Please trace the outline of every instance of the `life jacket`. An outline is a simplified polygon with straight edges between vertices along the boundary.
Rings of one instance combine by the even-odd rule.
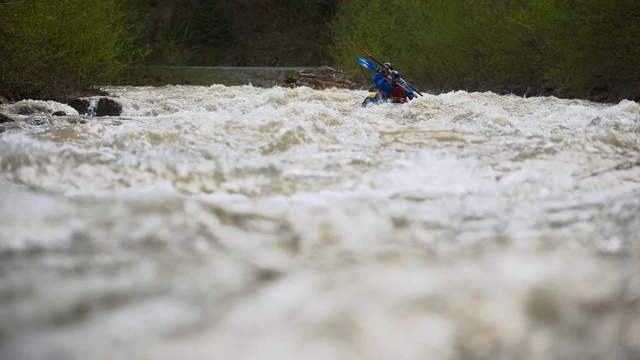
[[[376,87],[382,95],[386,98],[390,96],[392,90],[392,86],[386,78],[382,77],[377,83],[375,83]]]

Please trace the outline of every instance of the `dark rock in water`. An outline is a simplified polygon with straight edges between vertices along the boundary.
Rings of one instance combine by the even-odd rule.
[[[67,114],[63,111],[57,111],[52,113],[52,116],[66,116]]]
[[[108,116],[117,116],[121,115],[122,111],[122,105],[115,101],[111,99],[107,98],[100,98],[95,105],[93,109],[93,116],[99,117]],[[67,104],[76,110],[82,115],[87,115],[90,107],[93,101],[89,99],[82,99],[78,98],[70,101]]]
[[[107,98],[101,98],[98,103],[98,106],[96,111],[97,115],[95,116],[117,116],[121,115],[122,111],[122,105],[115,101]]]
[[[90,102],[89,100],[77,98],[70,101],[67,104],[76,110],[79,114],[83,115],[87,113],[88,105],[89,107]]]
[[[1,113],[0,114],[0,133],[2,133],[8,130],[11,130],[19,128],[19,126],[16,120],[8,115]]]
[[[0,124],[4,123],[15,122],[15,120],[7,115],[0,113]]]

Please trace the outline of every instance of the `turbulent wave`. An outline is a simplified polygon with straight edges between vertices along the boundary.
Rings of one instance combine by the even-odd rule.
[[[16,119],[0,136],[0,358],[33,359],[161,359],[165,358],[302,359],[395,359],[428,357],[438,359],[591,359],[640,357],[638,297],[640,293],[640,105],[629,101],[608,105],[549,97],[525,98],[484,93],[455,92],[421,97],[405,105],[359,106],[365,91],[237,87],[213,86],[119,87],[106,89],[123,107],[122,117],[84,117],[62,103],[29,101],[0,106],[0,110]],[[50,117],[57,110],[68,115]]]

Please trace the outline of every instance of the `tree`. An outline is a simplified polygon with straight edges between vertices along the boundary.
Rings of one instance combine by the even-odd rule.
[[[80,0],[13,0],[0,2],[0,95],[16,100],[25,98],[50,99],[60,100],[76,95],[97,85],[108,83],[121,74],[139,56],[143,55],[142,51],[132,49],[136,36],[136,30],[123,11],[121,0],[104,0],[100,1]]]

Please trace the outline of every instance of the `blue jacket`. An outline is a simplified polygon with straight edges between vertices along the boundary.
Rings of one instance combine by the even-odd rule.
[[[391,93],[392,89],[392,85],[390,83],[381,72],[377,72],[376,74],[372,76],[371,80],[377,89],[380,90],[385,97],[389,97]]]

